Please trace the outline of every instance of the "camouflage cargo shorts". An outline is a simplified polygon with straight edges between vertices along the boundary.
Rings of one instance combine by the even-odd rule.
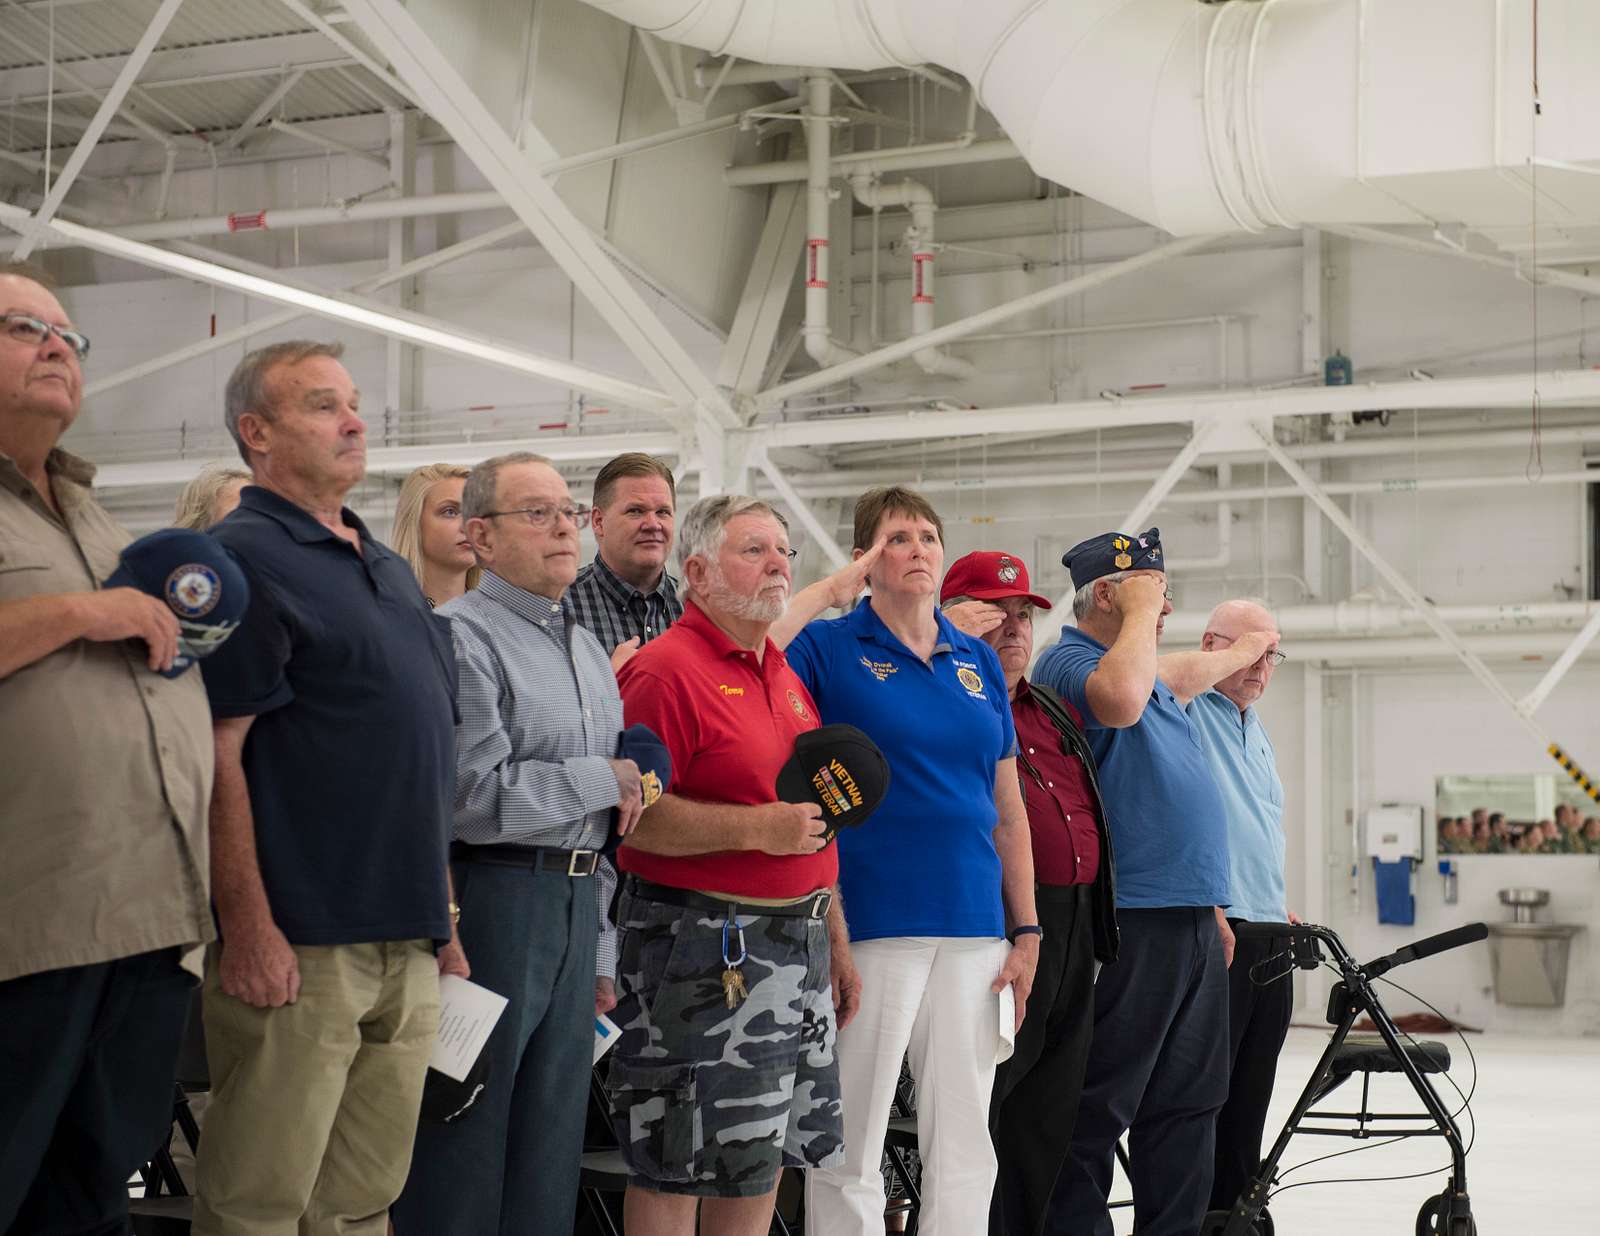
[[[781,1167],[832,1166],[842,1161],[842,1122],[826,923],[819,919],[739,914],[747,957],[740,969],[749,994],[735,1009],[728,1009],[722,984],[724,915],[644,899],[624,891],[619,898],[618,1011],[623,1032],[613,1050],[608,1088],[613,1125],[632,1179],[655,1191],[707,1197],[760,1196],[775,1188]]]

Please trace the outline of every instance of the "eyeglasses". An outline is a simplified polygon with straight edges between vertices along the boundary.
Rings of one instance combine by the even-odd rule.
[[[580,531],[589,526],[592,510],[589,506],[567,504],[558,507],[553,505],[542,505],[531,507],[485,512],[482,518],[493,518],[517,514],[524,515],[531,526],[539,531],[550,527],[558,517],[568,520]]]
[[[1279,650],[1275,649],[1265,654],[1271,665],[1275,667],[1280,666],[1287,658],[1287,654]],[[1235,638],[1211,632],[1214,640],[1224,640],[1230,643],[1236,642]]]
[[[90,341],[86,335],[74,329],[59,327],[31,315],[16,313],[0,314],[7,335],[15,341],[34,347],[41,346],[51,334],[59,338],[71,349],[80,362],[86,358],[90,350]]]

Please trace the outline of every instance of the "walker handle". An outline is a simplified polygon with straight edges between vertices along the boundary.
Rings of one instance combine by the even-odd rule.
[[[1464,945],[1485,939],[1488,934],[1486,925],[1481,922],[1472,923],[1416,941],[1401,948],[1392,953],[1369,962],[1362,968],[1368,978],[1377,978],[1395,967]]]

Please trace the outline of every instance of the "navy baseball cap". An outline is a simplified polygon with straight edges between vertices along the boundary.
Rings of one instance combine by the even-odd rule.
[[[221,645],[241,623],[249,604],[249,588],[244,573],[231,552],[211,534],[185,529],[167,529],[141,536],[123,549],[117,567],[104,583],[104,588],[131,587],[164,601],[177,617],[180,628],[178,652],[170,669],[161,672],[168,677],[176,677]]]
[[[1142,570],[1165,571],[1158,528],[1152,527],[1138,536],[1120,532],[1109,532],[1083,541],[1068,550],[1062,557],[1062,563],[1069,570],[1074,587],[1080,589],[1097,579],[1116,572]]]
[[[835,722],[798,735],[792,755],[777,774],[776,787],[778,800],[791,803],[816,802],[822,810],[822,819],[828,824],[824,839],[831,841],[841,827],[859,827],[880,805],[888,789],[890,774],[886,758],[869,736],[854,726]]]
[[[660,737],[647,725],[637,723],[627,727],[619,734],[615,759],[631,759],[641,771],[644,807],[648,808],[660,798],[671,781],[672,765],[670,753]],[[608,855],[614,854],[622,840],[617,831],[617,810],[613,807],[610,818],[610,834],[603,851]]]

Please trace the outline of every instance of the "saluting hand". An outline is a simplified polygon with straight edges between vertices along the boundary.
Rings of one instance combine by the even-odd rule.
[[[943,609],[944,616],[963,634],[980,639],[998,627],[1004,621],[1005,611],[1000,605],[971,599]]]
[[[887,543],[887,536],[881,538],[858,558],[833,573],[823,581],[826,588],[829,605],[834,608],[843,608],[855,600],[865,588],[870,570],[881,555]]]
[[[824,848],[826,826],[821,819],[821,808],[814,802],[798,803],[776,802],[766,806],[767,818],[763,820],[756,835],[757,847],[761,852],[777,856],[812,854]]]

